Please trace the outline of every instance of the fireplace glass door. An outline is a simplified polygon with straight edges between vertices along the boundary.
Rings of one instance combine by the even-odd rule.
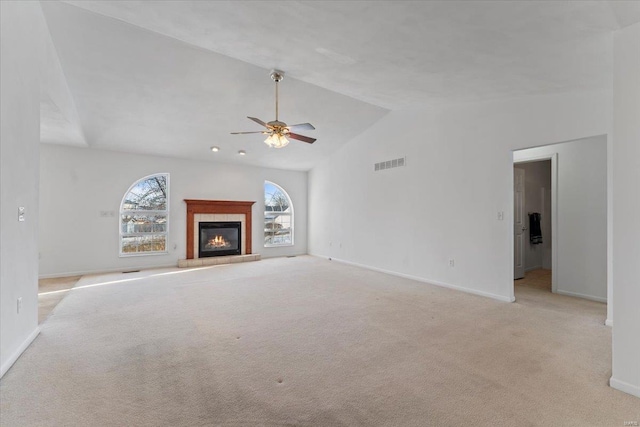
[[[234,255],[241,255],[241,222],[199,222],[199,258],[208,257]]]

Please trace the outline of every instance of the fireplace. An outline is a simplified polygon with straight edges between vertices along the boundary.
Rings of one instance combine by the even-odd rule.
[[[241,244],[242,240],[242,222],[199,222],[199,245],[198,258],[233,255],[240,255],[242,252]]]
[[[230,201],[185,199],[187,209],[186,228],[186,259],[177,260],[179,267],[195,267],[260,260],[260,254],[252,254],[252,206],[256,203],[252,201]],[[233,228],[229,235],[228,230],[223,233],[221,229]],[[212,227],[207,224],[221,224],[222,227],[216,226]],[[200,225],[204,223],[204,234]],[[228,228],[229,223],[234,225]],[[204,242],[202,247],[200,241]]]
[[[235,252],[229,256],[238,255],[245,255],[252,254],[252,206],[256,203],[251,201],[229,201],[185,199],[187,207],[186,230],[186,260],[195,260],[200,259],[200,223],[207,222],[240,222],[241,226],[239,234],[239,253]],[[209,256],[204,256],[208,259],[207,265],[214,265],[218,259],[224,259],[224,257],[216,258],[217,252],[213,257]],[[190,266],[197,266],[197,262],[194,261]]]

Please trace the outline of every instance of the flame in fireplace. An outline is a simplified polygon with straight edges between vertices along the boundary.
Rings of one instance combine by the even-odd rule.
[[[226,240],[225,240],[223,236],[222,236],[217,235],[207,241],[206,247],[207,249],[218,248],[226,248],[231,246],[231,243]]]

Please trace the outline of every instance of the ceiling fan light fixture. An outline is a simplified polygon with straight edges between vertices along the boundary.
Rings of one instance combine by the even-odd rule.
[[[282,134],[278,133],[273,133],[264,141],[269,147],[274,148],[282,148],[289,144],[289,140]]]

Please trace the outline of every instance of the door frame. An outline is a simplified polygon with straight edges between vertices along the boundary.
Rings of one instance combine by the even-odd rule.
[[[547,160],[551,160],[551,245],[552,255],[551,259],[552,263],[552,293],[557,293],[557,278],[558,256],[557,246],[558,240],[558,217],[557,213],[558,205],[558,193],[557,189],[558,179],[558,152],[546,155],[536,155],[521,157],[517,162],[512,159],[513,166],[520,164]],[[513,228],[511,226],[511,241],[514,241]],[[511,205],[513,219],[515,214],[513,203]],[[512,177],[513,180],[513,172]]]
[[[526,173],[524,169],[520,168],[514,163],[513,171],[514,181],[514,208],[513,221],[514,239],[513,246],[514,258],[514,272],[513,279],[516,280],[524,278],[526,273],[525,263],[526,257],[526,252],[525,231],[527,228],[527,220],[525,211],[526,203],[526,197],[525,193],[526,185]],[[519,173],[522,177],[521,184],[521,188],[518,187],[519,177]],[[517,195],[519,189],[522,193],[519,202]],[[517,214],[521,211],[521,215]],[[519,235],[519,239],[516,238]]]

